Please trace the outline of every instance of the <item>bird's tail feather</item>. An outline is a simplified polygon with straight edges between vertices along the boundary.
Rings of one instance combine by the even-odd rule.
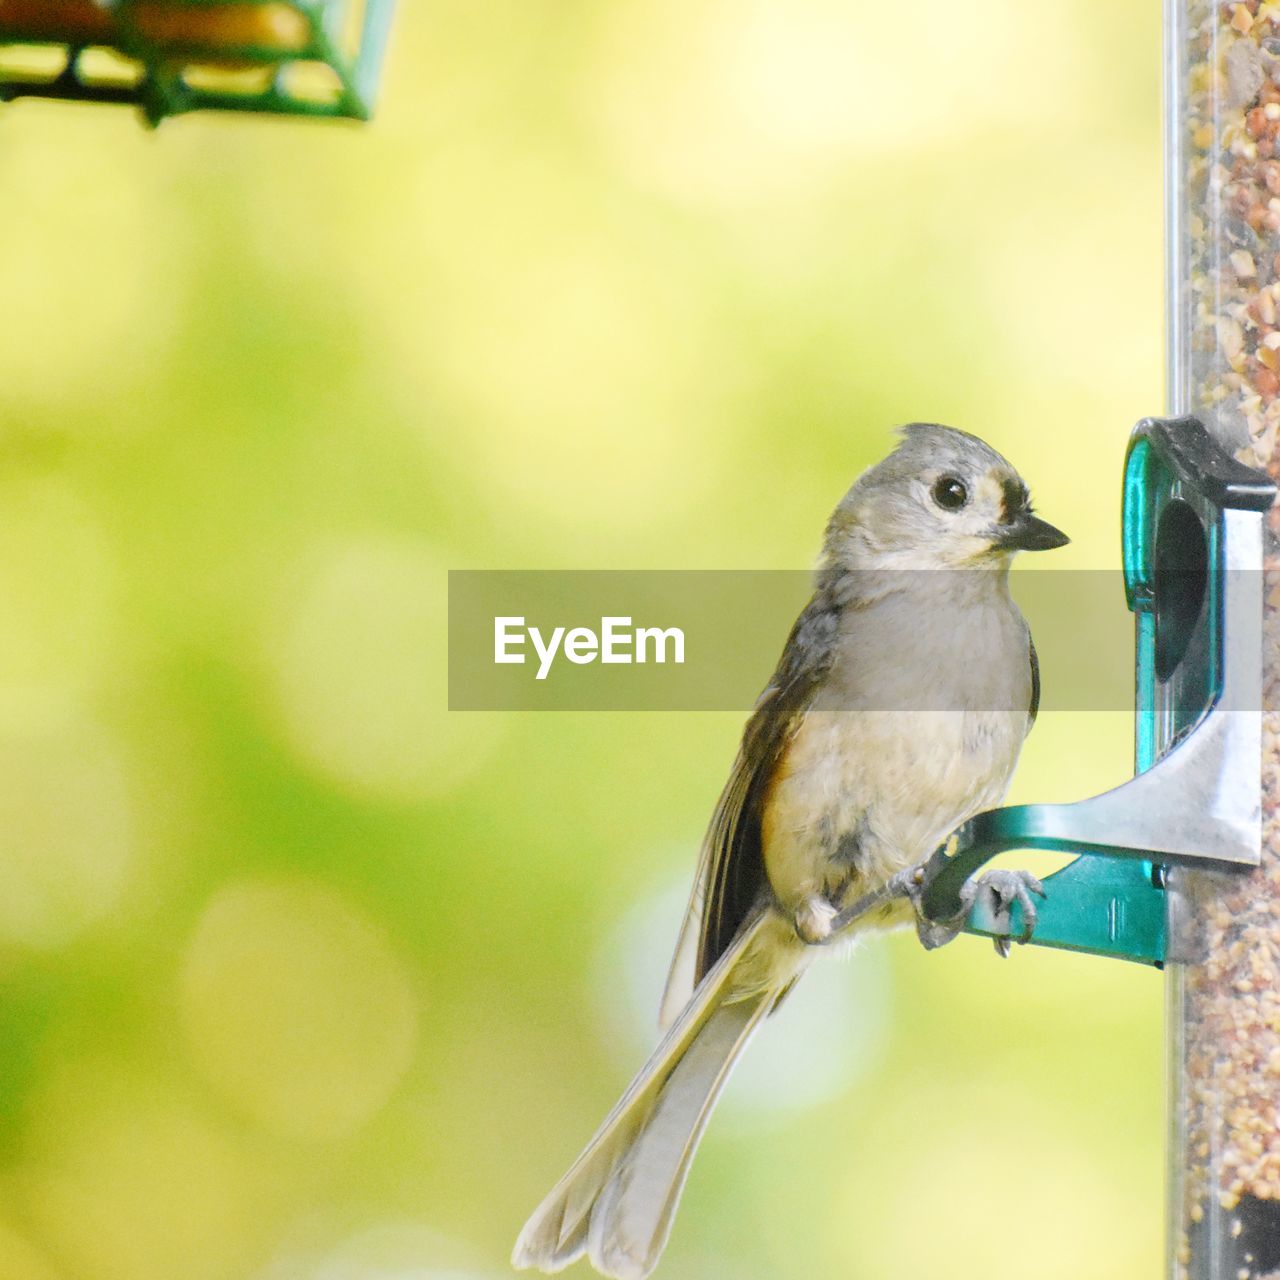
[[[557,1272],[587,1252],[598,1272],[625,1280],[639,1280],[653,1269],[666,1241],[693,1154],[721,1090],[737,1058],[776,999],[780,984],[742,983],[743,959],[772,923],[764,913],[742,929],[732,945],[703,980],[690,1001],[573,1166],[529,1219],[516,1244],[513,1265]]]
[[[602,1274],[634,1280],[648,1275],[657,1262],[669,1235],[675,1211],[697,1146],[721,1090],[733,1066],[772,1001],[767,994],[759,994],[741,1002],[723,1005],[712,1015],[659,1094],[649,1118],[600,1193],[590,1219],[588,1250],[593,1263]]]

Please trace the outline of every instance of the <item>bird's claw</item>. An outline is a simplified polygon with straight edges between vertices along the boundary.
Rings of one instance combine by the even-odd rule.
[[[963,929],[973,898],[962,895],[963,907],[954,919],[946,921],[936,921],[925,915],[923,908],[923,896],[927,886],[926,861],[894,874],[888,883],[888,891],[892,896],[907,899],[911,904],[915,913],[917,935],[925,950],[932,950],[951,942]]]
[[[936,949],[950,942],[962,932],[974,906],[981,904],[995,929],[993,943],[997,954],[1006,959],[1013,943],[1026,944],[1031,940],[1038,920],[1038,914],[1033,895],[1044,899],[1046,892],[1040,880],[1027,871],[998,869],[990,871],[967,882],[960,893],[961,909],[954,918],[944,921],[931,920],[923,911],[923,897],[927,885],[926,864],[922,863],[895,874],[885,887],[889,896],[908,899],[914,909],[918,939],[926,950]],[[1021,907],[1023,927],[1020,936],[1012,937],[1012,908],[1015,903]]]
[[[1041,882],[1028,871],[997,869],[986,873],[974,882],[970,902],[983,904],[995,929],[993,944],[1000,958],[1008,958],[1014,940],[1023,945],[1031,941],[1039,917],[1033,896],[1045,898],[1046,892]],[[1015,903],[1021,907],[1023,926],[1021,934],[1015,938],[1012,934],[1012,909]]]

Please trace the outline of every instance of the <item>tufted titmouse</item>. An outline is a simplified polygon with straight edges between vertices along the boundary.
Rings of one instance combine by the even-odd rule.
[[[664,1247],[694,1151],[729,1072],[760,1022],[776,1008],[824,943],[840,932],[851,903],[875,894],[877,904],[843,934],[916,921],[923,942],[932,947],[955,936],[961,921],[939,927],[919,917],[916,868],[960,823],[1001,801],[1040,699],[1037,662],[1027,625],[1008,592],[1008,569],[1016,551],[1060,548],[1067,536],[1034,515],[1026,486],[1006,459],[971,434],[934,424],[911,424],[894,452],[856,481],[829,520],[813,596],[794,626],[775,672],[746,726],[739,752],[710,824],[661,1008],[665,1037],[572,1167],[533,1214],[515,1246],[513,1265],[556,1272],[585,1253],[603,1275],[638,1280],[652,1271]],[[996,871],[971,888],[966,901],[983,891],[1004,920],[1016,899],[1033,929],[1038,882],[1025,873]]]

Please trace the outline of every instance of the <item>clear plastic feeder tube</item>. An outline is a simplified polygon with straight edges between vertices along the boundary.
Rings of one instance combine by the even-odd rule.
[[[1262,866],[1254,873],[1179,872],[1171,879],[1173,915],[1180,931],[1167,979],[1171,1122],[1168,1274],[1178,1280],[1280,1280],[1280,825],[1277,821],[1280,781],[1280,527],[1275,509],[1267,519],[1263,689]],[[1198,415],[1221,442],[1244,462],[1280,475],[1280,1],[1166,0],[1169,410]]]

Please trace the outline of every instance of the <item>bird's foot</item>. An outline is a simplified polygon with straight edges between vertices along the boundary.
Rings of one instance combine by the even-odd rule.
[[[970,883],[973,891],[968,895],[970,906],[977,902],[984,906],[996,931],[993,941],[997,955],[1007,959],[1014,941],[1024,945],[1032,939],[1038,919],[1038,912],[1032,895],[1045,898],[1046,892],[1041,882],[1027,871],[996,869],[988,872]],[[1012,909],[1015,903],[1021,907],[1023,927],[1021,934],[1015,939],[1012,935]]]
[[[886,896],[909,901],[914,911],[918,938],[926,950],[936,949],[952,941],[962,931],[975,895],[968,892],[968,885],[961,895],[963,905],[961,910],[953,919],[946,921],[935,921],[924,914],[923,899],[928,880],[926,872],[930,858],[895,874],[886,884]]]
[[[927,860],[893,875],[886,886],[886,896],[907,899],[915,911],[917,936],[926,950],[933,950],[949,943],[962,932],[975,905],[981,905],[995,930],[993,944],[998,955],[1007,959],[1013,942],[1025,944],[1031,940],[1038,920],[1038,914],[1033,895],[1044,899],[1046,892],[1041,882],[1028,871],[1002,869],[992,870],[967,882],[960,893],[961,909],[952,919],[940,921],[929,918],[923,912],[923,899],[928,880]],[[1012,909],[1015,903],[1021,907],[1023,928],[1016,938],[1012,936]]]

